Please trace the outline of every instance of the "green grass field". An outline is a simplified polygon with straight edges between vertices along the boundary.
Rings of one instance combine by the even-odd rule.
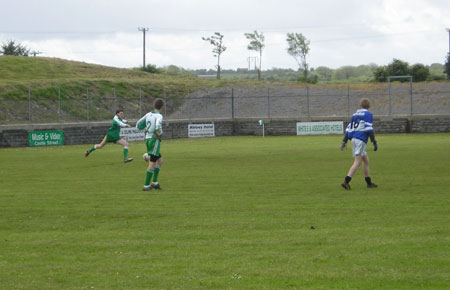
[[[161,191],[143,192],[146,164],[141,158],[145,145],[132,142],[129,154],[137,159],[128,165],[121,162],[121,146],[109,145],[86,158],[82,155],[89,145],[40,148],[22,148],[0,149],[0,289],[344,289],[450,289],[450,134],[404,135],[378,135],[379,151],[374,153],[369,144],[373,182],[380,184],[378,189],[366,189],[361,168],[353,179],[351,191],[346,191],[339,186],[352,163],[351,150],[339,151],[341,136],[299,137],[222,137],[207,139],[164,140],[162,151],[165,161],[160,174]]]

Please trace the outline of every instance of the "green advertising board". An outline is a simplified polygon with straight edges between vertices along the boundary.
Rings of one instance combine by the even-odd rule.
[[[46,146],[63,145],[64,143],[64,132],[62,131],[36,131],[32,132],[29,132],[29,145],[30,147],[41,146]]]

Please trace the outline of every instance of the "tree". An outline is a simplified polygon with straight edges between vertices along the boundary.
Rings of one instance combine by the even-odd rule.
[[[356,77],[359,76],[357,71],[356,67],[352,66],[344,66],[335,70],[334,77],[335,80],[348,80],[352,77]]]
[[[151,64],[149,64],[145,67],[141,68],[141,70],[142,70],[149,73],[160,74],[162,73],[162,70],[158,68],[156,67],[158,66]]]
[[[323,66],[318,66],[315,71],[318,75],[320,80],[323,81],[331,81],[332,79],[333,73],[333,69]]]
[[[367,65],[360,65],[356,67],[355,68],[355,73],[356,73],[358,77],[370,77],[373,75],[373,71],[378,67],[374,64],[371,64]]]
[[[343,66],[335,70],[333,79],[336,80],[340,81],[345,80],[360,81],[366,81],[370,79],[373,75],[373,71],[377,68],[375,66],[371,65],[360,65],[358,66]]]
[[[255,29],[254,33],[246,33],[244,34],[249,41],[250,39],[250,43],[247,47],[248,50],[253,50],[259,52],[260,56],[259,58],[260,62],[258,72],[258,80],[261,80],[261,78],[262,52],[265,46],[264,42],[265,38],[262,32],[258,33]]]
[[[393,59],[393,60],[389,65],[385,66],[378,67],[374,72],[375,81],[381,82],[385,82],[387,81],[389,76],[406,76],[411,75],[411,70],[407,62],[402,61],[397,59]],[[407,80],[400,80],[402,82]]]
[[[165,75],[175,76],[190,75],[189,72],[185,71],[182,67],[179,67],[175,65],[167,65],[169,66],[164,66],[162,73],[167,74]]]
[[[21,56],[29,56],[30,50],[24,46],[23,46],[20,44],[16,44],[14,40],[9,40],[8,43],[3,43],[1,47],[0,52],[1,53],[4,55]]]
[[[389,76],[406,76],[411,74],[408,63],[397,59],[393,59],[393,62],[388,65],[387,68],[387,69]]]
[[[413,76],[413,80],[416,82],[419,82],[426,81],[430,74],[429,68],[422,64],[416,64],[411,67],[411,75]]]
[[[386,82],[388,78],[388,71],[386,66],[380,66],[373,72],[375,80],[375,81],[380,82]]]
[[[215,58],[216,56],[218,60],[217,65],[217,79],[220,79],[220,70],[221,72],[220,63],[220,57],[222,53],[226,50],[226,48],[223,44],[223,38],[224,36],[218,32],[216,32],[210,37],[202,37],[203,40],[208,41],[212,46],[213,44],[213,49],[212,51],[214,55]]]
[[[303,72],[303,81],[307,83],[308,77],[308,64],[306,61],[306,57],[309,52],[309,47],[310,41],[305,38],[301,33],[287,33],[288,50],[287,50],[290,55],[294,57],[300,68]]]
[[[445,76],[444,68],[445,68],[443,64],[439,63],[434,63],[429,66],[430,75],[433,76]]]
[[[448,53],[447,56],[446,61],[444,67],[444,73],[447,74],[447,79],[450,79],[450,53]]]

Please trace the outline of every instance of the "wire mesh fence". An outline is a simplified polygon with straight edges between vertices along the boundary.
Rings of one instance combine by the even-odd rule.
[[[380,85],[369,89],[352,88],[351,86],[334,87],[330,86],[291,88],[282,87],[276,88],[228,88],[204,89],[183,97],[166,97],[163,112],[165,118],[170,120],[187,119],[252,118],[250,117],[269,118],[288,117],[292,118],[303,117],[349,116],[357,109],[361,98],[368,98],[371,102],[371,110],[374,115],[387,115],[398,116],[424,114],[437,115],[450,115],[450,84],[427,84],[416,86],[411,91],[407,85],[399,84],[388,90],[385,86]],[[154,97],[141,94],[135,97],[122,97],[114,92],[113,97],[97,97],[90,95],[86,89],[86,96],[59,96],[55,98],[33,98],[33,89],[29,89],[27,98],[16,100],[0,99],[0,124],[29,123],[57,123],[102,121],[111,120],[113,114],[119,108],[124,110],[126,118],[130,120],[137,119],[152,109]],[[160,94],[166,96],[166,91]]]

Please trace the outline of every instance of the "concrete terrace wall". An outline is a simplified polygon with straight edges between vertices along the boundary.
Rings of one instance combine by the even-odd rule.
[[[110,126],[110,122],[92,122],[88,123],[66,123],[44,124],[20,125],[0,125],[0,147],[21,147],[28,146],[28,132],[58,130],[64,131],[64,144],[68,145],[85,144],[92,144],[99,143],[102,139]],[[237,119],[217,119],[164,121],[164,139],[188,138],[188,125],[193,124],[214,123],[216,136],[262,135],[262,130],[258,123],[258,118],[241,118]],[[375,133],[429,133],[450,132],[450,115],[427,115],[417,116],[394,117],[386,116],[375,116],[374,121]],[[343,121],[346,127],[349,117],[315,117],[313,118],[275,118],[265,119],[265,135],[281,136],[284,135],[296,135],[296,122],[327,121]]]

